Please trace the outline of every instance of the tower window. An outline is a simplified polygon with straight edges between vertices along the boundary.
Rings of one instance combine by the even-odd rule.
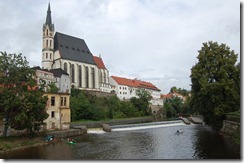
[[[48,40],[46,40],[46,45],[48,48]]]
[[[46,60],[48,57],[48,53],[46,53]]]
[[[48,29],[46,29],[46,36],[48,36]]]
[[[52,54],[50,52],[50,59],[52,59]]]
[[[50,47],[52,47],[52,40],[50,40]]]

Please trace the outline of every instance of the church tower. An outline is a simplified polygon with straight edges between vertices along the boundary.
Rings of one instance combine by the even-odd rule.
[[[52,67],[54,56],[54,24],[52,24],[51,15],[50,3],[49,3],[47,12],[46,21],[44,25],[43,26],[42,49],[42,68],[45,69],[52,69]]]

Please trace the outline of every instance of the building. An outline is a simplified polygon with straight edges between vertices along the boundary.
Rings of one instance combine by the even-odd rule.
[[[114,90],[114,87],[109,84],[109,72],[105,66],[105,65],[101,57],[93,56],[93,58],[98,68],[98,78],[100,90],[103,92],[112,93],[110,92]]]
[[[46,111],[49,115],[47,119],[44,121],[46,124],[43,128],[44,130],[65,129],[69,129],[71,120],[70,115],[71,117],[70,104],[70,94],[71,90],[70,85],[70,79],[68,73],[63,70],[59,68],[57,69],[41,69],[39,66],[31,68],[36,71],[36,75],[35,78],[37,82],[38,86],[39,85],[44,83],[44,92],[45,90],[44,96],[48,96],[48,100],[46,106]],[[53,83],[57,86],[58,90],[57,92],[53,93],[49,92],[49,87],[51,83]]]
[[[51,70],[46,69],[42,69],[38,66],[31,68],[34,69],[36,72],[36,78],[35,76],[38,85],[43,84],[41,83],[45,82],[45,86],[44,91],[48,91],[49,87],[49,86],[51,83],[55,83],[55,84],[59,90],[58,89],[58,93],[69,93],[71,92],[70,83],[70,78],[68,73],[61,69],[60,68],[56,69],[49,69]]]
[[[131,79],[115,76],[111,76],[110,79],[110,84],[115,86],[115,93],[120,100],[128,100],[133,97],[138,97],[136,94],[136,90],[141,88],[146,90],[150,93],[152,98],[149,102],[152,113],[157,114],[160,109],[162,109],[163,105],[163,101],[164,100],[160,99],[160,88],[159,90],[156,86],[149,82],[143,81],[136,79]]]
[[[97,57],[93,56],[86,43],[83,39],[71,36],[58,32],[55,33],[54,24],[52,23],[51,14],[50,3],[49,3],[45,22],[42,29],[43,33],[42,42],[42,69],[48,69],[48,70],[60,68],[69,74],[70,78],[70,84],[75,87],[83,90],[100,91],[104,90],[105,91],[110,91],[106,88],[109,88],[108,83],[109,85],[109,71],[105,67],[101,57]]]
[[[44,122],[47,124],[42,128],[45,130],[50,130],[59,129],[63,130],[71,128],[70,127],[71,118],[70,109],[70,94],[68,93],[46,93],[43,95],[48,97],[47,105],[46,106],[46,110],[49,115],[49,116]]]
[[[120,77],[115,76],[111,76],[110,80],[110,84],[115,86],[115,92],[117,95],[119,99],[123,99],[126,100],[131,98],[132,97],[137,97],[136,92],[137,89],[142,88],[146,89],[151,95],[152,97],[152,99],[160,99],[160,88],[159,90],[156,86],[149,82],[143,81],[136,79],[131,79]]]
[[[176,97],[181,98],[183,101],[184,103],[186,100],[186,96],[184,96],[176,92],[171,92],[167,94],[162,94],[160,98],[164,100],[169,99]]]

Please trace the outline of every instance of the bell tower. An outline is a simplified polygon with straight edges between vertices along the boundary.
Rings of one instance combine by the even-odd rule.
[[[47,13],[45,25],[44,23],[43,28],[42,47],[42,68],[45,69],[52,69],[52,67],[54,56],[54,24],[52,24],[51,15],[50,3],[49,1]]]

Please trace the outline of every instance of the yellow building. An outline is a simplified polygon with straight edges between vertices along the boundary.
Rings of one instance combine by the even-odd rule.
[[[48,100],[46,106],[46,110],[49,116],[44,122],[46,123],[44,127],[44,129],[49,130],[59,129],[63,130],[71,128],[70,127],[71,116],[70,111],[70,94],[66,93],[46,93],[43,95],[48,97]]]

